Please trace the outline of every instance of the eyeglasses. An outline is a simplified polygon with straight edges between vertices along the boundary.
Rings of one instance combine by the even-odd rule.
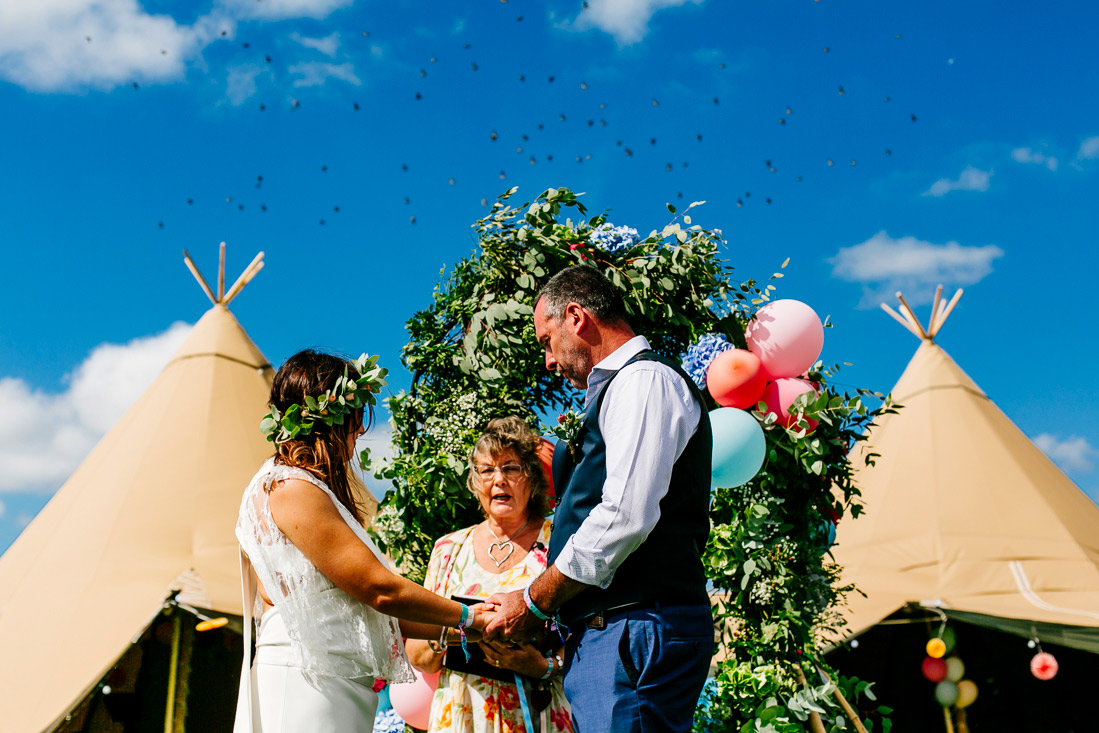
[[[502,466],[488,465],[487,464],[475,465],[473,469],[478,476],[483,480],[491,479],[498,470],[505,479],[516,480],[526,472],[522,465],[514,463],[509,463]]]

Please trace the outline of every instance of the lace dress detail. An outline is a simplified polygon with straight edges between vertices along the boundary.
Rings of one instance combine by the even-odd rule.
[[[301,667],[309,678],[315,675],[346,678],[375,677],[395,682],[413,681],[414,675],[406,656],[397,620],[378,611],[350,596],[324,576],[281,531],[271,517],[268,494],[273,484],[291,478],[307,481],[324,491],[331,499],[344,520],[356,535],[388,569],[389,563],[369,538],[366,532],[323,482],[303,469],[275,464],[273,458],[266,461],[251,481],[243,496],[236,528],[236,536],[272,602],[280,611],[291,641],[291,665]],[[263,609],[262,599],[257,595],[255,617],[258,626]]]

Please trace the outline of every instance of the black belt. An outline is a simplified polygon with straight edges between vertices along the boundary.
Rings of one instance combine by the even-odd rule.
[[[601,630],[605,629],[608,618],[619,613],[636,610],[659,610],[663,607],[667,607],[672,604],[662,603],[658,601],[649,600],[628,603],[612,606],[580,619],[577,623],[582,623],[589,629]]]

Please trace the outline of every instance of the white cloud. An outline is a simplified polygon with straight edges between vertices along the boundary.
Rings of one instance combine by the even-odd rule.
[[[223,0],[223,5],[238,17],[271,20],[305,17],[318,19],[325,17],[335,10],[352,5],[353,0]]]
[[[329,57],[335,57],[340,45],[340,34],[337,32],[326,37],[320,38],[305,37],[297,33],[292,33],[290,37],[296,42],[305,47],[313,49]]]
[[[190,326],[180,322],[158,335],[136,339],[125,344],[102,344],[94,349],[69,378],[67,389],[59,394],[34,390],[22,379],[0,378],[0,413],[6,417],[0,424],[0,464],[5,468],[0,474],[0,491],[54,491],[71,474],[95,444],[125,412],[156,377],[190,331]]]
[[[354,0],[218,0],[213,10],[190,25],[178,23],[171,15],[147,13],[138,0],[0,0],[0,78],[36,92],[77,92],[89,89],[107,90],[134,82],[142,84],[182,81],[189,64],[200,60],[200,52],[216,40],[233,39],[239,19],[278,20],[301,17],[322,18],[337,9],[351,5]],[[323,39],[300,38],[298,42],[331,56],[338,46],[339,36],[335,34]],[[237,75],[236,82],[244,82],[229,93],[231,99],[247,98],[247,77]]]
[[[649,21],[656,11],[666,8],[681,6],[689,3],[699,4],[704,0],[589,0],[589,7],[583,10],[574,22],[573,27],[578,30],[598,29],[613,35],[620,45],[629,45],[642,40],[647,33]]]
[[[1083,140],[1076,157],[1081,160],[1099,158],[1099,136],[1093,136]]]
[[[229,35],[234,29],[231,19],[218,15],[201,16],[192,26],[180,25],[170,16],[145,13],[136,0],[50,0],[16,1],[0,2],[0,77],[34,91],[52,91],[88,88],[107,89],[133,81],[160,82],[182,78],[187,61],[226,30]]]
[[[1095,466],[1093,459],[1099,456],[1099,451],[1091,445],[1085,437],[1073,436],[1062,440],[1051,434],[1044,433],[1035,437],[1033,441],[1047,456],[1065,470],[1085,473],[1091,471]]]
[[[936,244],[909,236],[894,239],[884,231],[880,231],[865,242],[841,249],[829,261],[833,266],[833,276],[845,281],[862,283],[864,287],[863,307],[874,307],[898,290],[904,291],[910,303],[929,303],[934,285],[962,286],[978,282],[991,272],[993,261],[1005,253],[995,245],[975,246],[964,246],[955,241]]]
[[[226,84],[226,95],[233,106],[238,106],[254,96],[257,91],[257,77],[263,76],[269,78],[273,77],[270,70],[258,65],[246,65],[242,66],[232,67],[228,70]]]
[[[334,64],[319,62],[304,62],[289,67],[288,71],[292,74],[299,76],[293,83],[293,87],[306,87],[323,85],[330,78],[340,79],[356,86],[361,85],[361,80],[356,76],[352,63]]]
[[[983,171],[968,165],[960,174],[958,178],[953,180],[944,178],[936,181],[923,195],[928,196],[941,197],[952,191],[960,190],[981,191],[988,191],[992,171]]]
[[[1056,171],[1058,166],[1058,159],[1052,156],[1048,156],[1044,154],[1027,147],[1012,149],[1011,154],[1012,158],[1017,162],[1027,164],[1034,164],[1043,165],[1051,171]]]

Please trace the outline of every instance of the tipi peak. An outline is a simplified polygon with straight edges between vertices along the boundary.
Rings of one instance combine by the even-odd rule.
[[[928,323],[926,329],[916,317],[914,312],[900,291],[895,294],[899,302],[899,314],[885,303],[881,303],[881,308],[916,337],[928,342],[933,342],[934,338],[938,333],[963,294],[963,290],[959,288],[949,302],[943,300],[942,295],[943,287],[940,283],[936,290]]]
[[[260,251],[226,292],[225,285],[225,256],[226,244],[223,240],[219,246],[219,266],[217,282],[217,296],[213,291],[198,269],[187,250],[183,250],[184,262],[212,304],[226,307],[233,300],[264,266],[263,260],[264,252]]]

